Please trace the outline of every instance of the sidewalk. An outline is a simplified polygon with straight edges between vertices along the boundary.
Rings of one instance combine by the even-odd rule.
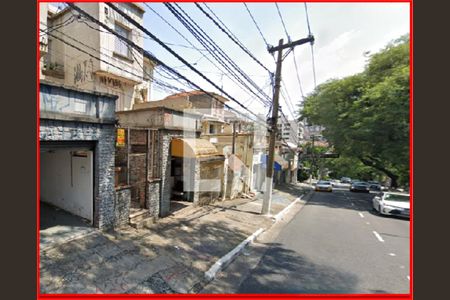
[[[150,228],[136,229],[129,227],[107,233],[95,230],[88,235],[41,251],[40,266],[40,277],[41,293],[126,293],[137,294],[160,293],[197,293],[204,284],[205,273],[212,265],[260,228],[267,229],[275,222],[271,217],[260,215],[263,199],[249,199],[239,198],[201,207],[188,207],[177,212],[172,216],[161,219]],[[275,216],[298,197],[308,192],[309,188],[300,184],[287,186],[274,191],[271,212]]]

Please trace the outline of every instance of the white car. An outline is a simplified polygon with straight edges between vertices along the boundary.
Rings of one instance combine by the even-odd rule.
[[[375,210],[381,214],[386,215],[391,215],[410,218],[410,196],[409,194],[393,192],[379,192],[373,199],[372,203]]]

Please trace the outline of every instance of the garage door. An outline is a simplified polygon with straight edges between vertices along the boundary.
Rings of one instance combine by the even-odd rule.
[[[93,201],[93,188],[94,180],[93,176],[94,172],[93,167],[93,151],[91,147],[76,146],[70,147],[66,145],[57,145],[49,146],[41,147],[40,156],[40,191],[41,201],[51,204],[64,210],[88,220],[92,223],[94,206]]]

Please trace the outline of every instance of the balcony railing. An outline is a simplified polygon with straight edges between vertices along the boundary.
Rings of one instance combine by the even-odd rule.
[[[44,67],[43,65],[42,73],[47,76],[56,77],[54,78],[64,79],[65,75],[64,69],[64,65],[56,62],[51,62],[47,60],[45,61],[44,62]]]

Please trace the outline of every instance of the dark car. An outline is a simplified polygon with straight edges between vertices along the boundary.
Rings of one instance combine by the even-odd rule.
[[[350,191],[355,192],[364,192],[368,193],[370,192],[370,188],[369,184],[365,182],[358,181],[356,182],[352,182],[351,186],[350,187]]]
[[[340,181],[342,183],[351,183],[351,179],[348,177],[342,177]]]
[[[375,191],[381,191],[381,188],[382,190],[381,184],[376,181],[368,181],[369,187],[370,190]]]

